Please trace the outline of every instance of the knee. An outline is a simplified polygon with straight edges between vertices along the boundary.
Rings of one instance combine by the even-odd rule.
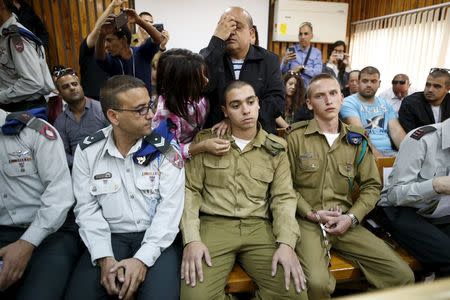
[[[225,292],[223,290],[223,295],[219,296],[220,295],[212,295],[208,291],[206,287],[204,282],[202,283],[199,282],[195,287],[191,287],[190,285],[186,285],[184,281],[181,282],[180,293],[180,300],[189,300],[194,299],[199,300],[220,299],[221,299],[225,296]]]
[[[412,284],[415,282],[415,277],[413,272],[407,263],[402,260],[395,266],[394,267],[395,272],[391,272],[392,276],[388,282],[386,286],[401,286],[405,285]]]
[[[329,298],[331,293],[334,291],[334,282],[335,284],[334,278],[331,277],[328,272],[317,272],[315,271],[307,277],[307,282],[308,294],[310,299],[320,299]]]

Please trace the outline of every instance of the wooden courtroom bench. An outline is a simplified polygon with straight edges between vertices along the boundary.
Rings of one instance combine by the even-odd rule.
[[[336,280],[337,284],[360,281],[363,279],[362,273],[358,266],[351,263],[332,251],[330,270]],[[229,276],[227,284],[225,289],[227,293],[253,293],[256,289],[255,284],[245,271],[237,264],[235,264]],[[418,271],[422,268],[419,262],[392,240],[387,241],[405,262],[407,262],[413,271]],[[383,169],[393,166],[395,158],[389,157],[384,157],[376,159],[382,182],[383,182]]]

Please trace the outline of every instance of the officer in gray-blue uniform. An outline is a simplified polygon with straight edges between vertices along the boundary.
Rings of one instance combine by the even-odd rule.
[[[386,186],[381,193],[381,199],[378,204],[385,213],[385,225],[394,238],[424,265],[435,271],[437,276],[450,276],[450,208],[449,204],[450,194],[450,118],[443,122],[418,128],[410,132],[401,144],[396,160]]]
[[[9,111],[19,111],[47,105],[43,96],[48,94],[55,88],[46,62],[44,47],[39,39],[16,20],[16,16],[11,13],[13,5],[11,0],[0,0],[0,108]]]
[[[103,299],[107,294],[127,298],[133,297],[137,299],[179,299],[181,252],[181,241],[175,239],[179,231],[178,227],[183,210],[185,177],[182,157],[174,142],[170,143],[170,133],[160,131],[160,126],[152,132],[151,123],[153,115],[150,105],[150,98],[144,82],[131,76],[119,75],[110,78],[102,88],[100,94],[102,109],[111,125],[84,139],[76,150],[72,169],[74,192],[77,204],[75,208],[76,220],[80,227],[80,235],[87,248],[76,269],[66,295],[68,299]]]
[[[74,202],[70,173],[66,162],[63,144],[56,130],[46,122],[26,113],[10,114],[0,109],[0,166],[0,259],[3,265],[0,271],[0,299],[61,299],[71,272],[79,256],[78,250],[81,245],[77,232],[70,227],[62,226],[69,210]]]

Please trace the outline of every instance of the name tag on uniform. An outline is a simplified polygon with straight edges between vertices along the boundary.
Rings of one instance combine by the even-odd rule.
[[[105,172],[107,173],[98,174],[94,175],[94,180],[109,179],[113,176],[112,175],[110,172]]]

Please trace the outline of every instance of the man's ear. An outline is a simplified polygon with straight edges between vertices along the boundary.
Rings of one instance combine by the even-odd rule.
[[[309,99],[307,97],[306,102],[307,106],[309,110],[313,110],[313,108],[311,104]]]
[[[221,107],[222,111],[224,114],[225,118],[228,118],[227,110],[225,106],[222,105]]]
[[[111,124],[117,126],[119,124],[118,113],[111,109],[108,109],[107,112],[107,118]]]

